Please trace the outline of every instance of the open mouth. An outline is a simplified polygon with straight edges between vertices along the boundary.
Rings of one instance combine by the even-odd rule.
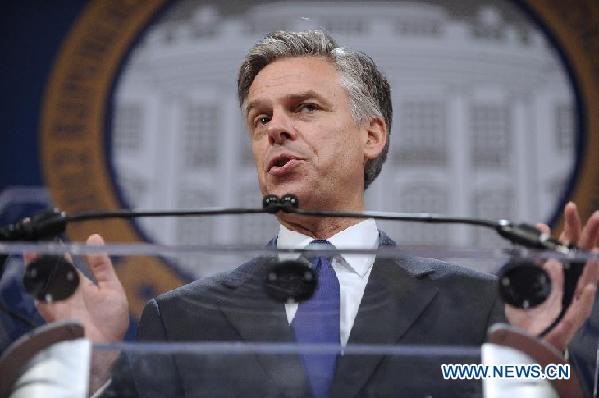
[[[292,158],[283,157],[285,158],[279,158],[275,160],[273,166],[271,167],[282,167],[286,165],[291,159]]]
[[[286,173],[299,164],[301,160],[294,157],[290,155],[281,155],[274,158],[269,162],[268,171],[270,174],[277,175],[281,175]]]

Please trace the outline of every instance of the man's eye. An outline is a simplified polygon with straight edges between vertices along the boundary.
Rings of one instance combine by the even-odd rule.
[[[266,124],[271,120],[270,117],[263,115],[253,119],[255,120],[254,124],[257,126],[264,125]]]
[[[313,103],[303,103],[298,106],[297,110],[300,112],[306,113],[310,113],[315,111],[319,109],[319,107],[317,104]]]

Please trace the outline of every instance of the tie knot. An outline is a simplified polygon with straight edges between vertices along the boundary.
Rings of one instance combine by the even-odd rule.
[[[335,246],[327,240],[312,240],[308,245],[308,247],[315,249],[321,248],[324,249],[330,249],[335,248]]]
[[[311,263],[313,268],[315,268],[319,273],[320,266],[323,262],[330,265],[333,255],[324,253],[317,253],[313,254],[308,252],[304,254],[304,257]],[[327,240],[313,240],[305,247],[311,250],[331,250],[335,249],[335,246]]]
[[[324,251],[333,250],[336,248],[333,244],[326,240],[312,240],[306,247],[307,249],[314,250],[326,250]],[[316,254],[306,253],[306,257],[310,258],[319,257],[330,258],[334,256],[330,254],[319,254],[321,253]]]

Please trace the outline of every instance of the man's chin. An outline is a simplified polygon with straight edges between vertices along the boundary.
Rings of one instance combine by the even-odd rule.
[[[305,189],[298,189],[298,187],[291,184],[287,185],[281,185],[268,190],[267,189],[267,194],[273,194],[279,197],[283,197],[285,195],[290,194],[295,195],[298,199],[300,208],[306,207],[301,204],[306,204],[310,202],[310,198],[314,195],[314,191],[309,194]]]

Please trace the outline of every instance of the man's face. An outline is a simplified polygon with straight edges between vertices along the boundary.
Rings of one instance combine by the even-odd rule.
[[[355,208],[356,199],[363,204],[363,180],[365,161],[371,156],[365,148],[369,139],[368,127],[357,124],[352,117],[348,95],[340,83],[339,75],[333,64],[323,58],[311,57],[297,57],[278,60],[268,65],[258,73],[249,89],[248,96],[244,105],[244,113],[249,129],[261,192],[281,196],[290,192],[298,196],[302,208],[340,209]]]

